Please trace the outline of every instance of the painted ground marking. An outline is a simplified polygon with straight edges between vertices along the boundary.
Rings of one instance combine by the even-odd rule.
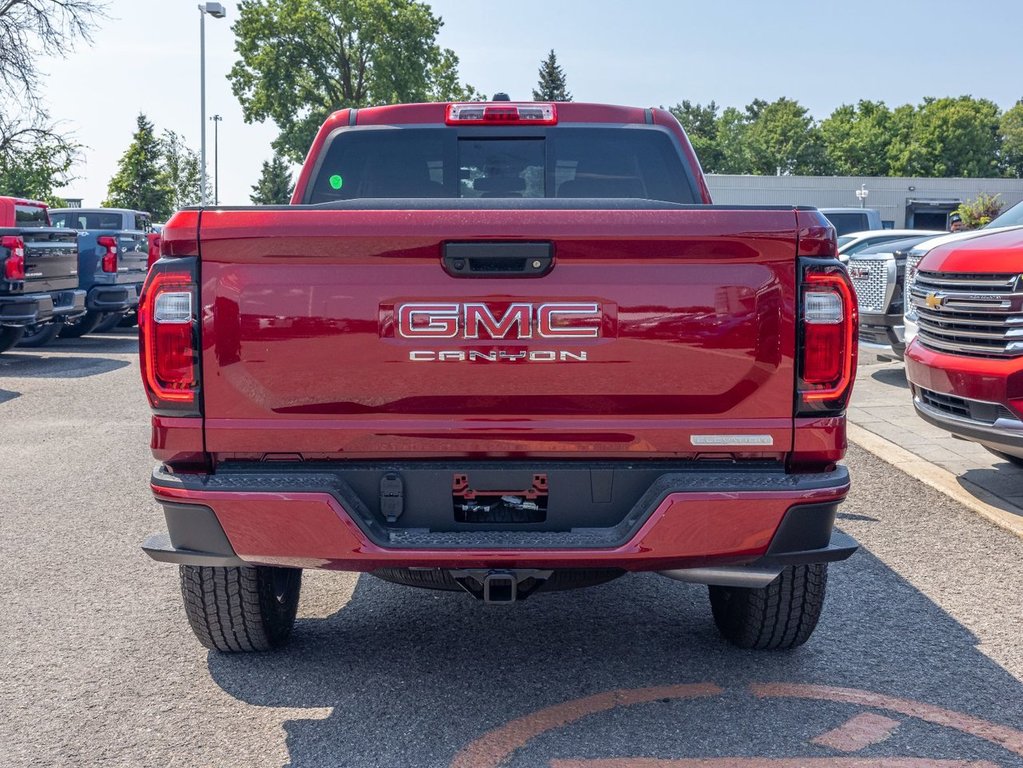
[[[696,683],[636,689],[619,689],[557,704],[520,717],[483,735],[458,751],[450,768],[498,768],[519,749],[538,736],[576,722],[588,716],[623,707],[666,699],[697,699],[721,696],[726,690],[712,683]],[[1023,756],[1023,731],[924,703],[858,689],[806,684],[756,683],[748,687],[756,698],[805,699],[847,704],[899,714],[944,727],[993,743],[1016,755]],[[713,758],[671,759],[634,757],[597,759],[551,759],[550,768],[748,768],[755,766],[780,768],[998,768],[988,761],[893,757],[765,758]],[[812,741],[842,751],[855,751],[880,742],[889,736],[899,724],[896,720],[873,713],[864,713]]]

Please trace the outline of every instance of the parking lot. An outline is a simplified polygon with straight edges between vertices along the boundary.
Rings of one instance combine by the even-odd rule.
[[[0,763],[7,765],[540,766],[575,767],[1023,765],[1023,541],[854,445],[849,453],[854,488],[839,525],[863,544],[855,558],[831,568],[828,603],[819,630],[805,647],[786,653],[743,652],[728,645],[715,632],[704,589],[654,575],[629,576],[589,590],[537,596],[512,607],[485,606],[463,595],[412,590],[363,576],[307,573],[293,644],[275,655],[222,656],[198,646],[183,617],[175,569],[147,560],[138,544],[164,522],[149,493],[149,413],[139,381],[134,333],[118,332],[0,356],[0,466],[0,557],[5,566],[4,673],[0,678]],[[895,381],[892,399],[908,397]]]

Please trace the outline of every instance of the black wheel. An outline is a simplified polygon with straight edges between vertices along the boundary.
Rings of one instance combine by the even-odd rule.
[[[827,563],[785,567],[779,577],[764,588],[746,588],[709,586],[710,598],[714,619],[722,636],[730,642],[742,648],[755,649],[791,649],[803,644],[812,634],[818,622],[824,602],[827,579]]]
[[[137,311],[133,310],[122,315],[117,327],[126,328],[135,327],[138,323],[138,318]]]
[[[1018,467],[1023,467],[1023,457],[1016,456],[993,449],[987,448],[990,453]]]
[[[93,331],[96,333],[103,333],[114,329],[119,325],[123,315],[119,313],[111,313],[102,317],[102,318]]]
[[[92,311],[88,311],[83,315],[73,319],[65,321],[64,325],[59,334],[61,338],[78,338],[94,331],[97,326],[103,319],[103,313]]]
[[[301,570],[276,567],[206,567],[182,565],[180,569],[181,590],[186,613],[192,629],[201,644],[208,648],[224,652],[244,652],[272,650],[284,644],[291,634],[297,610],[301,586]]]
[[[62,326],[61,322],[52,322],[25,327],[24,334],[18,343],[22,347],[41,347],[50,343],[57,337],[61,330]]]
[[[25,329],[22,327],[4,326],[0,326],[0,353],[7,351],[20,341],[24,333]]]

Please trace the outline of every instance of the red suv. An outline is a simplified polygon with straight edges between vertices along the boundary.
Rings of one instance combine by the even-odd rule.
[[[918,317],[919,333],[906,351],[906,366],[917,413],[927,421],[963,439],[974,441],[1013,463],[1023,464],[1023,230],[1016,229],[936,248],[922,260],[910,289],[910,302]]]

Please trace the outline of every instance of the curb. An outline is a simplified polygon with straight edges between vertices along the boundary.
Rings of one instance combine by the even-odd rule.
[[[977,485],[960,479],[954,474],[923,459],[902,447],[851,422],[847,424],[847,438],[870,453],[975,512],[993,524],[1023,539],[1023,510]]]

